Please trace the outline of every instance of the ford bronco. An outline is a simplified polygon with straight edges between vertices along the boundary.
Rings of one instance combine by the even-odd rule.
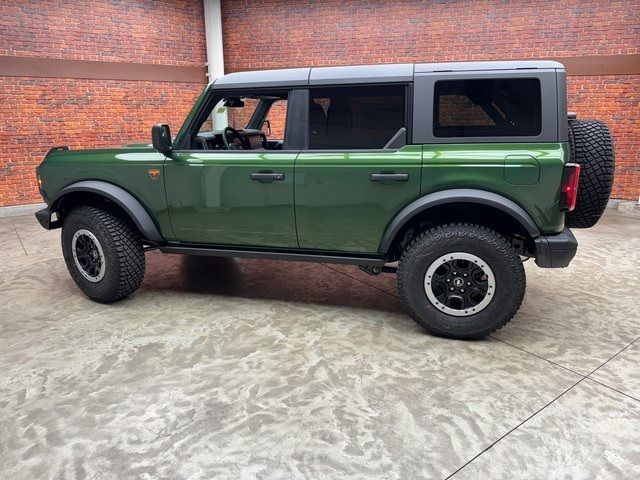
[[[460,338],[480,337],[504,326],[519,310],[525,291],[524,259],[533,258],[541,268],[566,267],[575,255],[578,243],[568,227],[591,228],[602,215],[611,190],[614,162],[611,137],[604,123],[578,120],[567,112],[566,73],[562,64],[550,61],[508,61],[328,67],[230,73],[211,82],[202,92],[174,139],[167,124],[152,127],[152,143],[119,148],[71,151],[68,147],[52,147],[37,169],[39,188],[47,206],[35,215],[46,229],[62,227],[62,252],[72,279],[85,294],[99,302],[113,302],[130,294],[140,287],[145,271],[145,251],[151,248],[170,253],[356,264],[368,273],[396,272],[398,293],[409,314],[423,327],[434,334]]]

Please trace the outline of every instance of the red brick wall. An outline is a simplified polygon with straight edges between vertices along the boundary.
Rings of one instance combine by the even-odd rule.
[[[0,205],[15,205],[41,201],[35,181],[34,169],[41,161],[47,150],[55,145],[68,145],[71,149],[115,146],[134,141],[150,141],[151,126],[156,123],[168,123],[177,130],[203,85],[161,82],[10,77],[0,78],[0,116],[4,124],[0,129],[0,149],[3,153],[0,159]]]
[[[609,76],[569,77],[568,94],[570,102],[569,108],[576,112],[579,118],[593,118],[604,121],[613,130],[616,159],[615,179],[612,197],[637,200],[640,195],[640,75],[617,75]]]
[[[0,0],[0,55],[9,55],[104,61],[115,61],[180,65],[202,65],[206,62],[205,35],[202,1],[194,0],[55,0]]]
[[[501,0],[420,1],[414,0],[396,1],[334,0],[316,1],[270,0],[222,1],[225,62],[226,71],[318,65],[328,65],[556,57],[567,56],[640,54],[640,1],[560,0],[505,1]],[[569,109],[576,110],[581,118],[598,118],[606,121],[613,131],[617,152],[617,169],[613,197],[635,199],[640,195],[640,155],[638,145],[640,119],[639,76],[610,76],[569,77]]]
[[[4,76],[0,73],[0,179],[0,206],[40,202],[33,170],[52,145],[68,145],[73,148],[111,146],[136,141],[150,141],[150,130],[153,123],[166,122],[177,130],[204,84],[171,82],[19,77]],[[0,55],[10,55],[48,58],[193,66],[203,66],[206,60],[206,52],[202,3],[192,0],[152,1],[148,0],[114,0],[16,1],[0,0]]]
[[[603,2],[594,0],[524,1],[464,1],[264,0],[236,1],[222,0],[226,71],[315,65],[352,64],[593,55],[640,54],[640,0]],[[176,131],[203,84],[187,83],[11,77],[0,74],[0,149],[5,153],[0,160],[0,206],[39,201],[33,171],[50,145],[67,144],[75,148],[113,145],[148,139],[151,124],[166,120]],[[203,66],[206,60],[204,24],[200,0],[101,0],[21,1],[0,0],[0,54],[48,58],[195,66]],[[613,129],[617,152],[617,169],[613,197],[636,199],[640,193],[640,155],[639,151],[640,91],[638,75],[569,77],[570,107],[583,118],[601,118]]]

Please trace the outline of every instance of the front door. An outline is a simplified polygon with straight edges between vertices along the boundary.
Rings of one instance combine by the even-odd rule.
[[[274,133],[283,135],[286,115],[286,94],[276,92],[267,94],[226,95],[215,99],[215,105],[195,136],[189,140],[189,149],[173,151],[166,162],[165,173],[167,200],[174,236],[181,243],[223,245],[239,247],[269,247],[288,248],[297,247],[293,194],[294,164],[298,151],[282,151],[283,143],[267,138],[267,133],[260,130],[270,110],[272,115],[269,122]],[[222,125],[211,125],[222,117],[237,133],[229,132],[223,142]]]
[[[382,85],[321,88],[310,88],[308,148],[297,157],[295,191],[298,240],[301,248],[340,251],[373,253],[377,251],[384,231],[394,215],[419,195],[422,152],[421,146],[396,144],[394,140],[400,139],[407,126],[406,85]]]
[[[174,235],[179,242],[242,246],[297,247],[293,202],[293,167],[297,153],[235,152],[199,152],[174,153],[165,166],[167,196]]]

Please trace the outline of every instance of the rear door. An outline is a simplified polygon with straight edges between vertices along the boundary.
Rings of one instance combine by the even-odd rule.
[[[385,84],[311,88],[309,92],[308,113],[308,147],[300,153],[296,161],[295,178],[296,223],[300,248],[351,252],[376,253],[385,228],[398,211],[417,197],[420,190],[420,174],[422,151],[421,146],[405,145],[409,129],[408,116],[408,85]]]

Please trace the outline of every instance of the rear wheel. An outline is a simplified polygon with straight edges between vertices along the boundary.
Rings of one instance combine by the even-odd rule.
[[[523,299],[526,281],[524,269],[518,254],[504,238],[488,228],[471,224],[448,224],[427,230],[415,238],[402,254],[398,270],[398,289],[403,303],[416,322],[432,333],[453,338],[475,338],[484,336],[506,325],[517,312]]]
[[[76,284],[87,296],[97,301],[108,303],[125,297],[137,290],[143,280],[145,269],[145,259],[143,247],[139,234],[127,219],[120,217],[117,213],[92,206],[79,206],[65,215],[62,233],[62,250],[69,273]]]

